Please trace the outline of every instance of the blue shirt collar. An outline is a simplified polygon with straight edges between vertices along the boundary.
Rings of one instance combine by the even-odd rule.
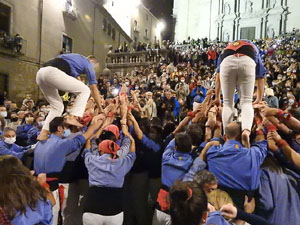
[[[50,140],[52,138],[57,139],[61,139],[63,138],[55,134],[51,134],[50,136]]]
[[[242,143],[236,140],[229,140],[225,142],[223,146],[226,147],[234,145],[238,145],[239,148],[243,148],[242,144],[240,144]]]

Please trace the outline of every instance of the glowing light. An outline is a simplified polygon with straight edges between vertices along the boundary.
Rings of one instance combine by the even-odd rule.
[[[91,22],[91,17],[87,14],[84,15],[84,16],[87,21],[90,22]]]
[[[160,21],[157,25],[157,29],[158,33],[160,33],[165,29],[166,25],[164,21]]]
[[[114,97],[118,95],[119,91],[120,90],[116,88],[111,91],[113,92],[111,92]]]

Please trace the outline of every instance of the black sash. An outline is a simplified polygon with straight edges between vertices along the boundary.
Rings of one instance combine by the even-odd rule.
[[[121,188],[103,187],[91,186],[88,191],[85,202],[83,212],[93,213],[105,216],[111,216],[116,215],[122,212],[123,210],[123,189]]]
[[[44,67],[51,66],[56,68],[62,71],[71,76],[71,70],[70,66],[68,62],[61,58],[55,58],[48,61],[49,62],[44,63],[42,67]]]
[[[243,46],[236,51],[229,49],[224,50],[224,51],[221,57],[221,61],[222,61],[228,56],[232,55],[237,54],[237,53],[246,55],[253,59],[255,62],[255,52],[252,46],[248,45],[244,45],[246,46]]]

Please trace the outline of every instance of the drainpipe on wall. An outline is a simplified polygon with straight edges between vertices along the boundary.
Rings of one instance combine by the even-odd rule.
[[[92,48],[92,55],[96,54],[95,53],[95,28],[96,14],[96,3],[94,6],[93,24],[93,33]]]
[[[38,65],[39,69],[41,67],[42,51],[42,36],[43,28],[42,30],[43,26],[43,14],[44,2],[45,1],[41,0],[39,2],[39,27],[40,25],[39,30],[39,52],[38,61]],[[38,100],[40,96],[40,91],[39,87],[37,87],[38,89],[37,94],[38,92]]]

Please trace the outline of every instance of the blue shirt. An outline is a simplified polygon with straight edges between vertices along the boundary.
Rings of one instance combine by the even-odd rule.
[[[26,151],[28,150],[28,147],[22,147],[16,144],[8,144],[2,140],[0,140],[0,155],[12,155],[18,158],[19,159],[21,159]]]
[[[206,223],[206,225],[232,225],[232,223],[230,223],[224,219],[225,218],[221,215],[221,211],[214,211],[216,212],[209,213]]]
[[[25,214],[21,214],[18,212],[13,220],[11,221],[12,225],[32,225],[36,224],[45,225],[52,225],[52,221],[53,217],[52,212],[52,206],[49,200],[45,202],[41,200],[39,200],[37,204],[35,209],[33,210],[29,207],[27,207],[26,212]]]
[[[70,65],[71,73],[70,75],[76,78],[82,74],[86,74],[88,79],[89,85],[96,84],[97,84],[97,82],[93,64],[85,57],[79,54],[76,54],[72,53],[70,54],[63,54],[58,56],[58,58],[61,58],[65,60]]]
[[[52,134],[48,140],[46,141],[39,142],[36,147],[34,153],[34,169],[36,174],[43,173],[56,173],[62,171],[66,161],[67,155],[81,148],[86,141],[82,135],[79,135],[71,139],[63,139],[56,135]]]
[[[27,144],[32,145],[37,143],[37,138],[40,133],[40,130],[36,127],[34,126],[28,131],[27,136]]]
[[[256,64],[256,79],[263,78],[264,78],[265,75],[267,71],[266,70],[263,63],[258,49],[254,43],[248,40],[243,40],[249,42],[254,48],[255,54],[255,58],[254,60]],[[222,62],[221,59],[222,55],[220,55],[217,61],[217,71],[219,74],[220,70],[220,66]]]
[[[191,154],[178,151],[175,150],[175,140],[172,140],[166,148],[165,152],[163,153],[162,160],[162,174],[161,178],[162,180],[162,184],[170,188],[174,183],[177,179],[182,179],[186,173],[188,173],[191,166],[193,162],[193,158]]]
[[[29,130],[34,126],[30,124],[23,124],[25,125],[18,126],[16,131],[17,141],[18,144],[23,145],[24,143],[24,146],[28,144],[27,143],[28,135],[27,137]]]
[[[129,152],[125,157],[121,158],[112,159],[112,156],[109,154],[102,154],[104,155],[97,154],[93,154],[89,149],[85,149],[83,153],[84,161],[85,159],[85,164],[89,174],[89,186],[108,187],[123,188],[124,179],[125,175],[130,171],[136,158],[136,154],[133,152]]]
[[[202,87],[197,87],[193,89],[191,94],[190,95],[193,99],[193,101],[195,101],[199,103],[202,103],[205,99],[207,91],[205,87],[201,86]],[[198,94],[198,92],[202,92],[202,95]]]
[[[256,213],[264,218],[274,225],[293,224],[299,224],[300,218],[300,188],[300,181],[297,175],[291,171],[287,169],[284,170],[284,172],[279,174],[268,169],[263,168],[262,173],[260,178],[259,193],[259,201],[256,207]]]
[[[150,149],[155,152],[159,152],[161,149],[161,148],[160,144],[157,143],[152,140],[145,135],[143,135],[141,142],[144,145],[149,149]]]
[[[267,154],[267,141],[265,140],[258,142],[249,149],[243,147],[241,143],[235,140],[228,140],[224,145],[214,146],[209,149],[206,154],[208,167],[209,171],[213,173],[217,177],[219,182],[218,184],[221,186],[233,189],[244,190],[255,190],[259,187],[261,171],[260,167],[265,158]]]
[[[188,173],[185,174],[183,178],[183,182],[189,181],[193,181],[194,177],[197,172],[202,170],[206,168],[206,164],[203,160],[198,157],[194,160],[192,167],[189,169]]]

